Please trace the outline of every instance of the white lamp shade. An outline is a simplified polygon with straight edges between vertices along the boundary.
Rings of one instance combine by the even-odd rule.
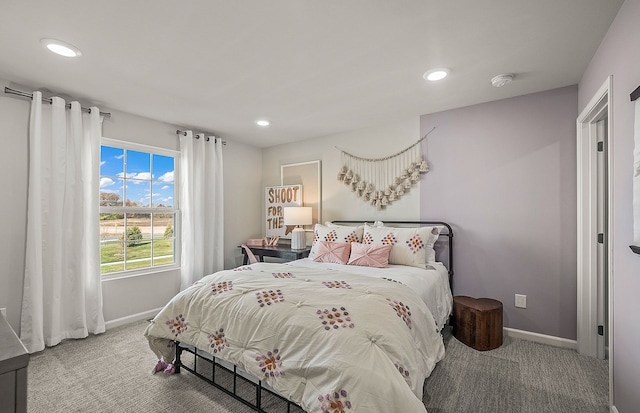
[[[287,226],[296,226],[291,233],[291,249],[297,250],[306,248],[306,232],[299,226],[304,225],[308,225],[312,224],[312,207],[284,207],[284,224]]]
[[[312,224],[312,207],[284,207],[284,225],[294,225],[298,226],[303,225],[308,225]]]

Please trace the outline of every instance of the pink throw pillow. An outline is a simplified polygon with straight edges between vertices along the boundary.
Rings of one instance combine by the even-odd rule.
[[[348,264],[351,265],[366,266],[380,268],[384,268],[388,266],[390,252],[393,245],[376,245],[356,243],[351,243],[351,254],[349,258]]]
[[[312,259],[317,262],[322,262],[342,264],[346,264],[350,255],[351,245],[348,243],[343,243],[327,241],[318,241],[318,248],[316,254]]]

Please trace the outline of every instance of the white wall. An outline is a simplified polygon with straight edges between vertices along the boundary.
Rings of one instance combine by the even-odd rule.
[[[7,308],[7,319],[14,329],[18,332],[22,295],[26,234],[27,181],[28,173],[28,136],[26,132],[29,120],[30,102],[26,100],[10,98],[0,94],[0,140],[2,147],[0,154],[0,175],[4,183],[3,200],[0,204],[0,216],[2,220],[1,228],[3,235],[0,239],[0,306]],[[0,80],[0,87],[4,90],[5,83]]]
[[[4,150],[0,154],[0,171],[5,179],[5,201],[0,206],[4,236],[0,241],[0,261],[2,265],[0,276],[0,307],[7,307],[7,319],[17,332],[19,326],[24,266],[28,172],[28,126],[30,101],[0,93],[0,134]],[[262,197],[261,186],[262,157],[261,149],[229,141],[224,148],[225,224],[225,267],[230,268],[240,262],[240,252],[237,247],[241,241],[259,234]],[[179,270],[171,270],[147,275],[103,281],[104,313],[108,325],[113,325],[163,306],[179,289]],[[111,119],[104,119],[102,134],[106,137],[171,149],[179,149],[179,141],[176,134],[177,126],[113,110],[104,107],[100,110],[113,113]],[[32,90],[19,85],[11,85],[8,81],[0,80],[0,86],[8,85],[21,90]]]
[[[609,75],[613,75],[612,96],[612,107],[611,166],[613,182],[612,188],[613,250],[613,328],[613,371],[614,403],[620,413],[638,412],[640,404],[640,394],[638,390],[640,381],[640,324],[637,313],[638,293],[640,289],[640,256],[632,253],[629,247],[633,242],[632,189],[634,141],[633,137],[634,119],[634,104],[630,102],[629,94],[640,84],[640,56],[638,52],[640,35],[640,0],[626,0],[580,81],[578,100],[580,112]]]
[[[317,160],[321,160],[322,176],[322,202],[323,222],[329,220],[346,219],[417,220],[420,216],[420,200],[419,185],[415,185],[410,192],[385,210],[378,211],[352,193],[349,188],[337,180],[337,175],[341,166],[341,155],[337,147],[355,155],[371,158],[384,156],[398,152],[416,142],[420,137],[420,124],[418,116],[351,132],[321,137],[299,142],[271,147],[263,150],[262,186],[280,185],[280,165]],[[264,235],[266,225],[262,224],[262,234]],[[266,214],[262,206],[262,215]],[[429,179],[428,175],[424,179]]]

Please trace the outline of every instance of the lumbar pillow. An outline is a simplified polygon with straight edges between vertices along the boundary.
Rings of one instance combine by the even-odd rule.
[[[317,262],[324,262],[342,264],[346,264],[349,258],[351,250],[351,244],[348,243],[325,241],[318,241],[318,247],[317,252],[313,260]]]
[[[389,262],[389,254],[391,249],[391,245],[378,245],[380,246],[358,243],[351,243],[351,254],[349,258],[348,264],[353,265],[366,266],[380,268],[384,268],[388,266]]]

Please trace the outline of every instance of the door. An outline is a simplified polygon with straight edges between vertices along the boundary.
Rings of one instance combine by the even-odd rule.
[[[607,299],[608,295],[608,250],[607,246],[608,242],[607,236],[608,232],[607,224],[608,220],[608,201],[607,196],[608,192],[607,159],[608,161],[607,146],[607,124],[608,120],[606,117],[596,122],[597,158],[597,203],[596,214],[598,239],[597,240],[597,323],[597,339],[596,357],[604,360],[607,356],[606,350],[607,346],[608,327],[607,323],[608,317],[607,311],[608,305]]]

